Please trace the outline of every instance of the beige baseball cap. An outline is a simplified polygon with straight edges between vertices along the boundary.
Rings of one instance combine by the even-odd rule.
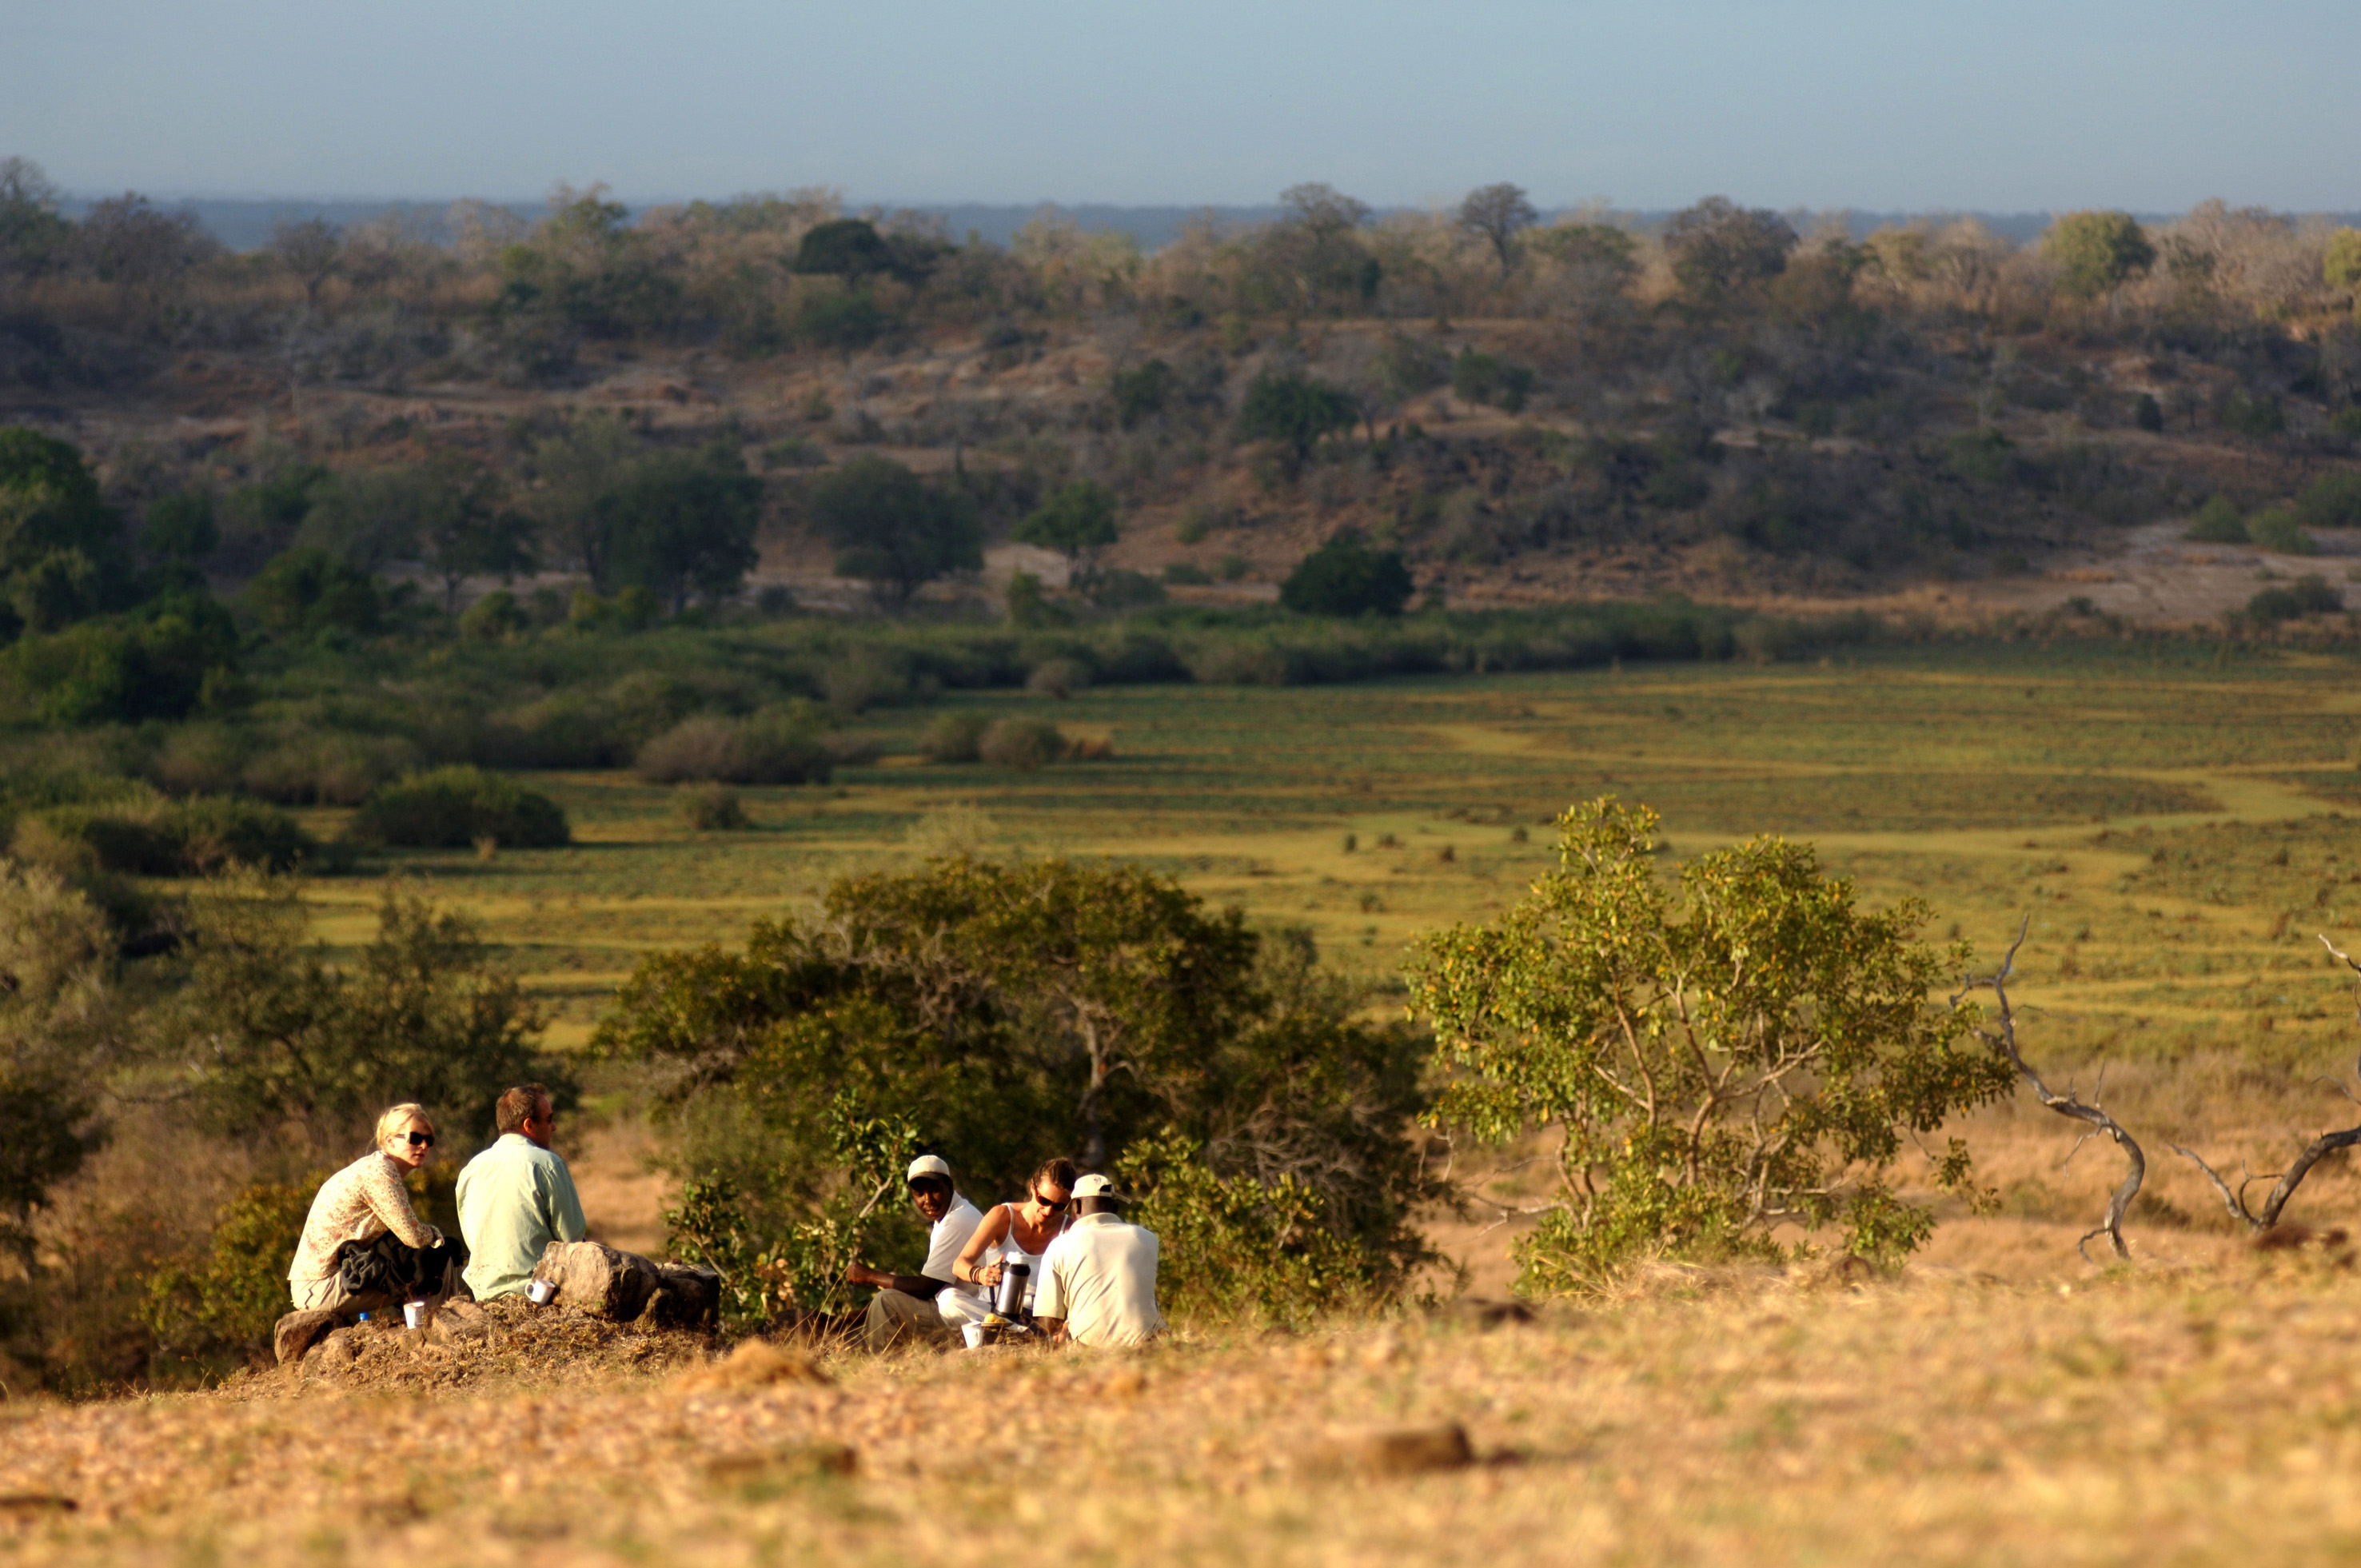
[[[940,1156],[929,1154],[920,1156],[911,1163],[906,1175],[906,1182],[914,1182],[925,1177],[935,1177],[949,1180],[952,1179],[951,1168]]]
[[[1101,1198],[1112,1198],[1116,1196],[1112,1180],[1104,1175],[1093,1173],[1082,1176],[1071,1189],[1071,1196],[1077,1199],[1096,1197]]]

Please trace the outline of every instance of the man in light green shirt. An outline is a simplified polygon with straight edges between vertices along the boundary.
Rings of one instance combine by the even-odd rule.
[[[585,1215],[565,1159],[548,1146],[554,1133],[554,1108],[547,1090],[537,1083],[511,1088],[502,1094],[494,1109],[499,1138],[472,1159],[456,1179],[456,1196],[462,1232],[471,1255],[464,1277],[478,1300],[522,1292],[549,1242],[587,1240]]]

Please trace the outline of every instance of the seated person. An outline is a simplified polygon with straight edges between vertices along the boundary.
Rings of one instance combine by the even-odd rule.
[[[1028,1310],[1042,1276],[1041,1254],[1067,1225],[1066,1212],[1076,1174],[1073,1163],[1060,1157],[1041,1164],[1028,1181],[1028,1197],[1025,1204],[999,1204],[987,1213],[968,1241],[953,1267],[956,1279],[979,1288],[981,1293],[943,1303],[943,1318],[955,1325],[984,1321],[992,1315],[999,1282],[1006,1267],[1022,1262],[1028,1268],[1027,1280],[1018,1313]]]
[[[554,1106],[547,1089],[536,1083],[510,1088],[495,1104],[496,1141],[469,1161],[457,1177],[456,1197],[462,1234],[471,1257],[464,1277],[478,1301],[522,1293],[550,1241],[580,1242],[588,1237],[583,1211],[566,1160],[550,1147],[555,1127]]]
[[[1071,1190],[1080,1213],[1072,1227],[1050,1245],[1043,1260],[1045,1273],[1035,1304],[1036,1324],[1056,1343],[1073,1342],[1090,1347],[1122,1347],[1145,1343],[1167,1328],[1155,1298],[1160,1244],[1155,1233],[1121,1221],[1115,1211],[1118,1201],[1106,1176],[1093,1174],[1082,1177]]]
[[[942,1306],[948,1300],[962,1300],[978,1288],[957,1283],[952,1267],[983,1218],[973,1204],[956,1191],[950,1166],[938,1155],[923,1155],[911,1163],[906,1177],[915,1208],[931,1224],[928,1254],[920,1274],[901,1277],[855,1262],[846,1270],[848,1283],[877,1287],[880,1293],[871,1301],[864,1327],[865,1341],[873,1351],[883,1351],[907,1338],[938,1338],[953,1331]]]
[[[373,1151],[327,1179],[311,1206],[288,1277],[296,1310],[332,1310],[349,1322],[360,1313],[412,1299],[435,1301],[464,1288],[465,1248],[418,1219],[403,1178],[430,1160],[436,1135],[422,1106],[405,1102],[391,1107],[378,1120]]]

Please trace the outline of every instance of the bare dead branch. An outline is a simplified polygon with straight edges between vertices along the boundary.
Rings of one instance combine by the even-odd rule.
[[[2029,913],[1994,974],[1985,978],[1966,977],[1961,990],[1950,999],[1954,1007],[1972,991],[1989,988],[1995,993],[2000,1032],[1979,1029],[1978,1034],[2003,1053],[2032,1088],[2041,1104],[2058,1114],[2086,1124],[2092,1130],[2077,1139],[2076,1149],[2092,1137],[2104,1135],[2118,1145],[2127,1161],[2125,1178],[2113,1193],[2103,1223],[2077,1238],[2077,1252],[2090,1262],[2086,1243],[2102,1235],[2108,1237],[2117,1258],[2128,1259],[2131,1255],[2122,1232],[2124,1217],[2145,1180],[2145,1152],[2123,1125],[2094,1101],[2083,1101],[2071,1084],[2062,1095],[2050,1088],[2023,1057],[2015,1036],[2015,1012],[2005,990],[2015,961],[2029,932]]]
[[[2175,1150],[2197,1165],[2223,1195],[2231,1215],[2257,1234],[2277,1225],[2285,1207],[2316,1163],[2331,1154],[2361,1144],[2361,1124],[2351,1128],[2323,1133],[2315,1138],[2281,1174],[2259,1210],[2251,1209],[2245,1201],[2246,1187],[2263,1177],[2249,1177],[2234,1194],[2224,1180],[2205,1161],[2190,1150],[2175,1146]],[[2361,980],[2361,962],[2334,946],[2323,933],[2318,937],[2326,950]],[[2338,1080],[2328,1080],[2348,1100],[2361,1104],[2361,1098]],[[2356,1022],[2361,1022],[2361,1001],[2356,1001]],[[2361,1076],[2361,1061],[2356,1061],[2356,1076]]]

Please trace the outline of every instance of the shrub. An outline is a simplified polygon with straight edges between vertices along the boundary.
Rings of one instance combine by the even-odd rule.
[[[1064,737],[1056,725],[1044,720],[1014,717],[994,721],[978,737],[977,758],[987,765],[1028,773],[1063,759],[1068,750]]]
[[[27,636],[0,658],[0,675],[33,704],[43,721],[61,726],[181,718],[197,707],[209,674],[232,665],[238,649],[235,626],[218,604],[201,595],[177,595],[153,601],[135,613],[71,625],[54,635]]]
[[[304,547],[287,551],[270,560],[247,587],[245,603],[269,630],[284,634],[338,629],[362,635],[378,630],[384,609],[377,582],[368,573],[318,548]]]
[[[1201,566],[1192,562],[1182,561],[1167,564],[1161,570],[1162,580],[1168,585],[1180,586],[1201,586],[1208,584],[1213,580],[1210,575]]]
[[[374,790],[363,803],[350,824],[350,836],[363,841],[413,848],[464,848],[489,838],[502,847],[533,848],[561,846],[570,841],[570,831],[563,811],[550,798],[516,782],[471,766],[454,766],[412,774]]]
[[[2308,487],[2295,505],[2295,519],[2309,528],[2335,529],[2361,527],[2361,473],[2339,472],[2322,476]]]
[[[746,829],[750,824],[736,792],[714,784],[683,791],[678,798],[680,814],[688,826],[700,832],[732,831]]]
[[[1028,691],[1062,699],[1090,685],[1090,673],[1086,666],[1072,659],[1052,658],[1038,663],[1027,677],[1026,686]]]
[[[203,796],[177,801],[152,799],[107,805],[61,806],[20,817],[11,845],[17,858],[66,871],[79,867],[133,876],[185,877],[213,874],[237,865],[275,872],[289,870],[315,855],[318,844],[286,812],[256,802]]]
[[[322,1171],[292,1184],[258,1183],[237,1193],[217,1214],[207,1255],[192,1264],[167,1266],[148,1277],[139,1315],[163,1353],[189,1361],[243,1363],[259,1368],[269,1365],[274,1325],[288,1310],[287,1271],[319,1187],[329,1173]]]
[[[2274,553],[2289,554],[2310,554],[2317,553],[2318,547],[2299,523],[2294,512],[2285,508],[2268,508],[2254,514],[2246,521],[2246,529],[2250,541],[2259,547]]]
[[[1523,410],[1536,377],[1530,367],[1508,364],[1493,356],[1470,349],[1462,353],[1453,366],[1452,379],[1453,392],[1469,401],[1493,405],[1511,413]]]
[[[522,634],[531,629],[531,619],[513,593],[503,588],[486,594],[460,616],[458,625],[461,634],[476,640],[493,641]]]
[[[1283,607],[1297,613],[1332,616],[1399,615],[1414,589],[1411,576],[1399,552],[1376,552],[1358,541],[1340,535],[1306,555],[1280,587],[1279,600]]]
[[[1840,1226],[1846,1251],[1874,1260],[1896,1260],[1924,1241],[1934,1217],[1897,1198],[1885,1177],[1906,1132],[1931,1133],[1950,1114],[2002,1097],[2015,1082],[2011,1064],[1975,1041],[1968,1016],[1930,1005],[1930,992],[1968,960],[1963,947],[1940,956],[1911,938],[1928,911],[1914,899],[1878,914],[1858,909],[1850,883],[1822,876],[1811,849],[1768,837],[1692,860],[1681,870],[1677,905],[1656,873],[1655,815],[1603,798],[1561,817],[1560,867],[1499,921],[1455,927],[1424,942],[1413,975],[1415,1003],[1435,1029],[1436,1068],[1454,1076],[1433,1116],[1498,1142],[1543,1127],[1563,1135],[1556,1205],[1517,1248],[1522,1290],[1594,1288],[1622,1264],[1652,1255],[1771,1254],[1776,1228]],[[1938,1176],[1954,1185],[1966,1179],[1966,1149],[1955,1142]]]
[[[1156,579],[1137,571],[1123,568],[1100,571],[1092,576],[1088,592],[1092,602],[1102,609],[1119,609],[1159,603],[1166,598],[1162,587]]]
[[[2185,537],[2192,542],[2228,544],[2243,544],[2250,542],[2246,525],[2235,505],[2224,496],[2216,495],[2207,499],[2196,511]]]
[[[931,762],[948,763],[978,762],[981,740],[990,722],[981,715],[970,713],[944,713],[935,716],[924,732],[919,742],[920,752]]]
[[[397,737],[326,733],[289,737],[257,752],[242,767],[239,777],[245,792],[279,803],[358,806],[384,784],[415,769],[421,759],[417,746]]]
[[[2279,399],[2276,396],[2258,396],[2234,389],[2224,400],[2221,411],[2222,423],[2225,429],[2251,439],[2266,439],[2281,433],[2285,428],[2285,421]]]
[[[1349,1240],[1328,1227],[1324,1195],[1290,1172],[1267,1184],[1245,1174],[1224,1177],[1202,1163],[1200,1144],[1175,1132],[1128,1149],[1114,1171],[1121,1191],[1132,1200],[1124,1217],[1156,1233],[1159,1242],[1159,1301],[1169,1316],[1233,1324],[1245,1321],[1294,1327],[1346,1304],[1368,1288],[1367,1261]]]
[[[777,784],[828,782],[834,763],[818,722],[798,714],[771,710],[738,721],[701,715],[686,719],[642,746],[635,765],[642,777],[659,783],[709,781],[745,784]]]
[[[2248,617],[2269,625],[2311,615],[2338,613],[2345,608],[2343,594],[2316,574],[2304,574],[2288,587],[2267,588],[2253,596],[2246,608]]]

